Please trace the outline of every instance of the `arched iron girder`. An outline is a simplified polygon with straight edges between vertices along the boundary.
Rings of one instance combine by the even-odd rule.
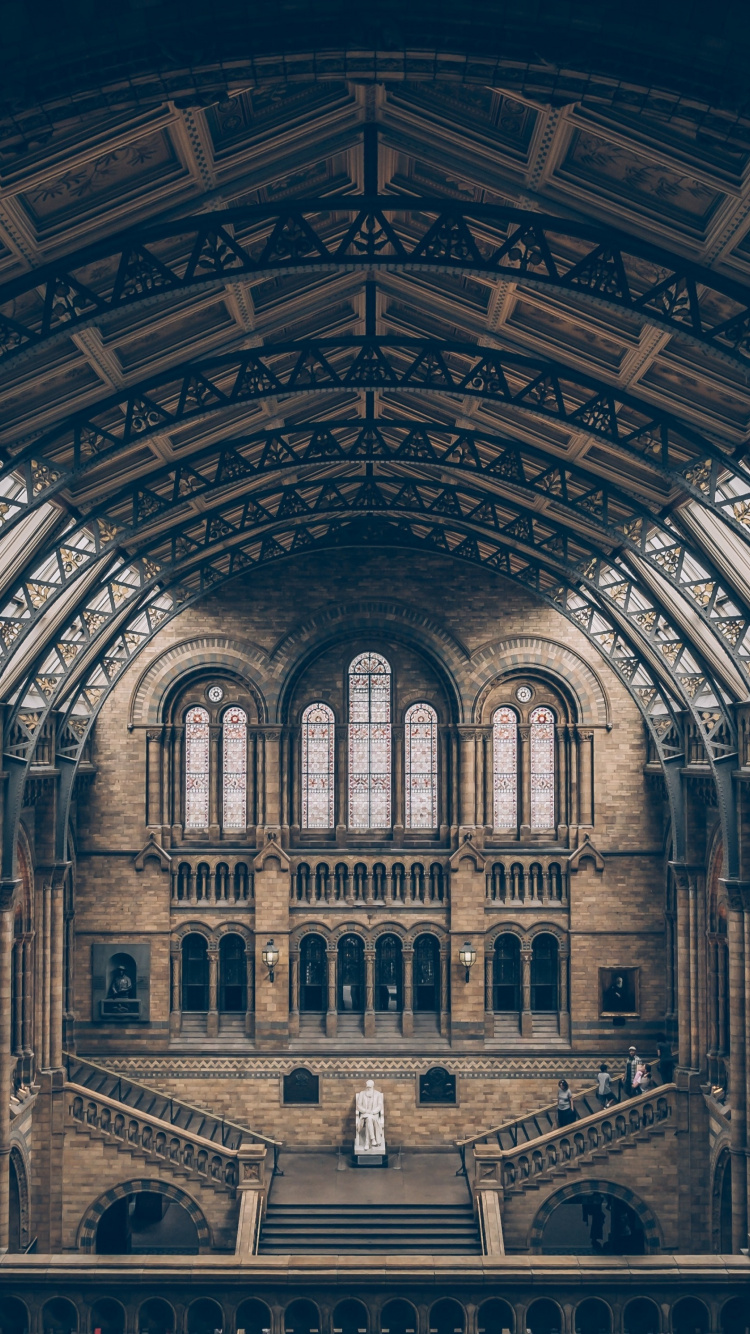
[[[562,583],[576,588],[589,608],[594,607],[610,633],[634,646],[640,662],[649,663],[649,679],[665,678],[659,693],[669,692],[691,716],[709,762],[736,751],[733,720],[707,669],[662,614],[654,599],[645,600],[631,582],[632,600],[623,596],[621,574],[604,565],[585,570],[580,550],[571,551],[567,537],[562,538],[548,525],[536,524],[536,530],[491,529],[457,516],[455,498],[439,485],[419,484],[423,495],[414,503],[415,483],[409,480],[410,497],[404,496],[400,478],[392,484],[393,498],[389,501],[385,480],[367,478],[351,483],[318,482],[314,487],[279,488],[281,519],[264,510],[251,516],[255,530],[248,542],[247,530],[235,533],[236,548],[228,549],[227,521],[221,518],[222,531],[208,536],[221,545],[211,555],[197,544],[180,555],[184,563],[171,571],[171,582],[183,591],[197,583],[196,597],[220,578],[259,562],[252,548],[254,543],[262,561],[286,554],[276,535],[295,524],[294,547],[298,551],[313,542],[315,530],[329,527],[328,513],[340,522],[342,517],[369,518],[377,511],[432,535],[432,546],[441,549],[441,531],[446,522],[463,533],[460,555],[471,554],[478,562],[514,575],[519,568],[536,572],[530,586],[543,588],[540,571],[544,571],[547,588]],[[69,694],[71,680],[81,673],[73,661],[66,663],[58,642],[39,656],[9,718],[11,754],[19,755],[25,745],[33,745],[39,719]],[[61,642],[83,649],[88,637],[79,617]],[[131,628],[118,636],[126,646],[147,631]],[[160,579],[163,593],[170,596],[170,577],[165,569]],[[320,492],[313,506],[305,497],[304,490]],[[106,677],[108,657],[103,649],[98,655]],[[137,609],[144,595],[135,591],[132,602]],[[436,506],[425,503],[433,494],[442,502]],[[108,632],[106,623],[99,628],[103,640]],[[598,583],[591,576],[601,573]]]
[[[472,204],[437,198],[363,198],[349,195],[271,205],[250,205],[133,229],[83,248],[0,286],[0,366],[16,363],[80,328],[103,322],[112,314],[143,302],[154,306],[207,286],[233,283],[283,272],[324,272],[360,269],[467,273],[564,293],[632,314],[743,368],[750,366],[750,293],[743,285],[615,229],[493,204]]]
[[[343,340],[322,340],[280,344],[186,363],[123,390],[66,419],[14,454],[6,449],[0,474],[0,519],[7,525],[33,505],[72,483],[86,467],[97,466],[155,434],[164,433],[182,422],[233,409],[243,403],[303,394],[377,390],[422,395],[456,395],[512,405],[514,409],[562,422],[576,431],[613,446],[626,458],[645,463],[687,495],[705,504],[728,476],[736,492],[717,513],[747,534],[731,507],[746,501],[750,513],[750,472],[713,442],[672,415],[597,380],[550,360],[467,343],[353,336]]]
[[[0,614],[0,664],[17,651],[62,593],[104,550],[125,547],[132,555],[143,542],[132,570],[136,588],[175,564],[152,546],[163,548],[165,523],[174,515],[173,527],[196,524],[183,514],[185,501],[199,494],[207,500],[233,492],[213,514],[235,509],[252,504],[246,484],[294,469],[297,475],[313,472],[318,478],[327,464],[334,474],[349,462],[361,467],[406,464],[422,476],[448,477],[468,489],[469,503],[455,498],[463,515],[481,511],[481,502],[474,503],[478,481],[487,479],[487,517],[495,524],[494,502],[518,515],[540,497],[554,506],[548,517],[535,510],[532,518],[547,519],[561,533],[570,524],[573,538],[595,564],[601,556],[621,572],[620,597],[630,603],[633,575],[619,555],[636,554],[684,596],[750,685],[750,612],[742,600],[725,587],[709,560],[698,554],[671,521],[663,522],[612,485],[581,468],[552,460],[544,451],[485,433],[356,419],[346,424],[312,425],[225,442],[161,470],[122,489],[99,506],[36,559]]]

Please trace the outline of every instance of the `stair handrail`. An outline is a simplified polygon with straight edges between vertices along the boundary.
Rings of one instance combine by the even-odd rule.
[[[514,1149],[518,1147],[518,1127],[525,1122],[546,1114],[556,1113],[558,1102],[554,1101],[542,1107],[494,1127],[481,1131],[474,1135],[454,1142],[461,1158],[461,1167],[455,1175],[466,1174],[466,1150],[473,1145],[493,1135],[499,1140],[499,1135],[504,1132],[511,1134]],[[599,1085],[595,1084],[585,1087],[574,1094],[574,1099],[595,1095]],[[623,1101],[623,1080],[618,1078],[616,1091],[613,1103],[618,1104]],[[535,1142],[542,1136],[537,1136],[533,1141],[529,1139],[529,1143]]]
[[[603,1108],[563,1127],[558,1127],[522,1145],[516,1144],[512,1149],[502,1149],[499,1145],[496,1149],[492,1146],[487,1146],[488,1151],[487,1156],[500,1166],[515,1155],[529,1148],[537,1149],[558,1137],[577,1133],[599,1121],[606,1120],[615,1105],[620,1108],[647,1104],[652,1100],[677,1091],[677,1085],[672,1082],[668,1084],[657,1085],[643,1093],[636,1093],[627,1098],[623,1098],[617,1103]]]
[[[122,1076],[94,1061],[66,1051],[62,1054],[66,1065],[67,1083],[92,1097],[100,1096],[127,1106],[122,1097]],[[239,1149],[244,1135],[273,1148],[273,1166],[272,1175],[285,1175],[278,1167],[279,1154],[284,1141],[276,1140],[241,1124],[217,1116],[208,1109],[199,1107],[182,1099],[174,1099],[172,1095],[140,1081],[129,1080],[126,1075],[126,1082],[132,1088],[141,1089],[160,1098],[169,1099],[170,1125],[175,1126],[174,1113],[175,1106],[205,1117],[209,1117],[221,1124],[222,1132],[221,1148],[226,1152],[233,1152],[226,1147],[225,1128],[240,1131]],[[97,1093],[77,1084],[70,1076],[70,1062],[75,1062],[80,1066],[89,1067],[117,1080],[117,1088],[120,1095],[119,1099],[114,1099],[109,1095]],[[130,1109],[138,1114],[150,1115],[135,1108]],[[195,1138],[202,1138],[193,1132],[185,1131]],[[153,1118],[166,1123],[166,1117]],[[185,1128],[177,1126],[181,1131]]]

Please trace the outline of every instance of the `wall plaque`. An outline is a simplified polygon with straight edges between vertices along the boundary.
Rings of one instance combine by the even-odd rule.
[[[92,1018],[94,1023],[148,1023],[150,1018],[150,944],[115,943],[117,944],[92,944]]]

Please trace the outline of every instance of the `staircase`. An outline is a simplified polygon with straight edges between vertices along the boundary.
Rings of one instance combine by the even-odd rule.
[[[442,1254],[480,1254],[482,1247],[472,1205],[340,1204],[270,1204],[262,1226],[259,1249],[260,1254]]]

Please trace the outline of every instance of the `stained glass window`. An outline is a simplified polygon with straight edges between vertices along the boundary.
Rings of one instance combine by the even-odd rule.
[[[555,822],[554,762],[555,730],[555,716],[549,708],[541,706],[533,710],[530,715],[530,757],[531,803],[530,821],[532,829],[552,829]]]
[[[222,721],[223,753],[223,828],[228,829],[245,829],[247,820],[247,719],[245,711],[237,706],[231,706],[225,710]]]
[[[207,829],[209,821],[209,716],[207,710],[201,707],[193,707],[187,712],[185,722],[185,828]]]
[[[434,709],[427,703],[417,703],[409,708],[405,716],[405,810],[406,827],[412,829],[434,828],[437,823],[437,716]]]
[[[307,829],[332,828],[334,823],[334,736],[335,722],[332,710],[324,703],[313,703],[305,709],[302,719],[302,827]]]
[[[518,782],[517,759],[517,716],[513,709],[503,706],[495,711],[493,717],[493,821],[495,829],[514,829],[517,824],[517,792]]]
[[[388,662],[378,654],[364,652],[352,662],[349,669],[349,824],[352,829],[389,828],[391,824],[391,730],[390,697],[391,672]]]

